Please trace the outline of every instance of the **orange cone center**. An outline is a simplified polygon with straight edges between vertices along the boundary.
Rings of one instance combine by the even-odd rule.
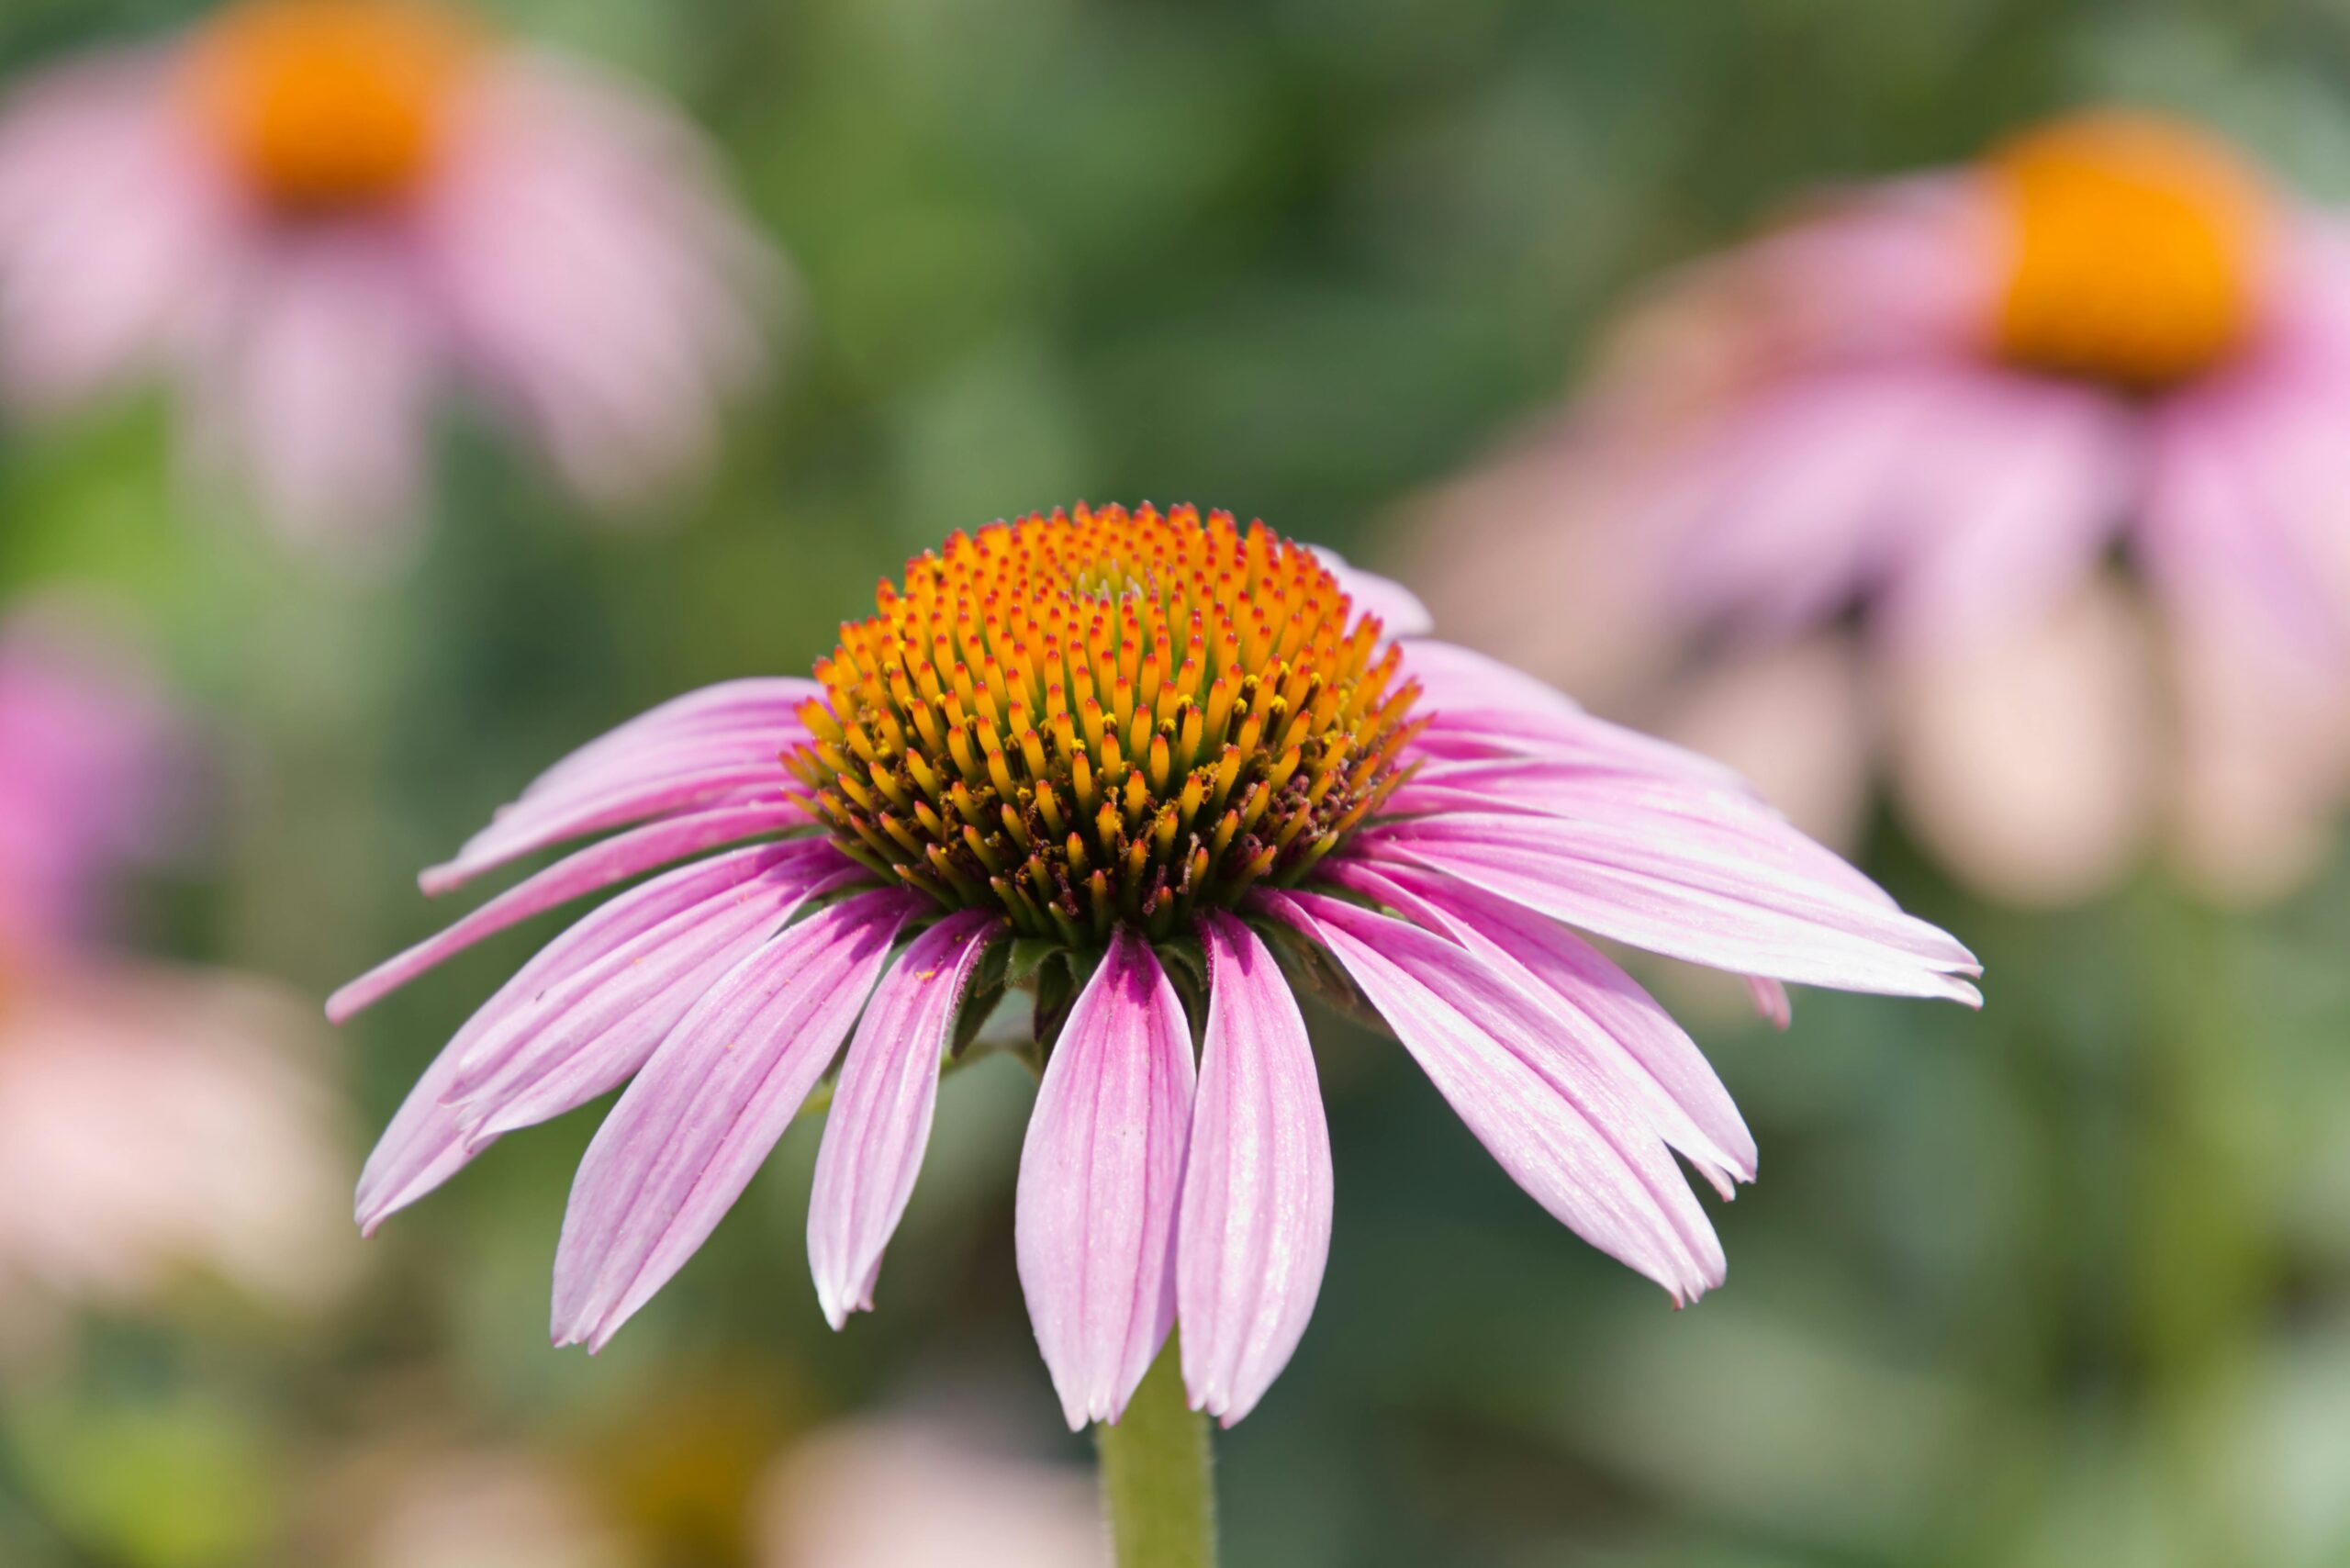
[[[2257,178],[2230,153],[2190,129],[2150,117],[2105,112],[2062,121],[2021,137],[1993,156],[1987,170],[2009,208],[2014,249],[1997,326],[1997,348],[2019,365],[2147,391],[2175,385],[2211,368],[2243,342],[2257,308],[2257,289],[2269,218],[2267,197]]]
[[[252,0],[225,12],[196,38],[189,67],[190,99],[201,123],[267,205],[296,215],[335,213],[397,204],[421,185],[443,151],[450,108],[482,52],[482,36],[466,18],[412,0]]]

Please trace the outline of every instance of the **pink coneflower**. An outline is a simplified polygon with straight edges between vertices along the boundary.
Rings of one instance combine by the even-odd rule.
[[[1178,1319],[1190,1399],[1230,1423],[1256,1404],[1297,1344],[1321,1282],[1332,1214],[1330,1150],[1296,983],[1326,987],[1381,1018],[1513,1177],[1561,1222],[1687,1301],[1722,1279],[1722,1250],[1672,1157],[1678,1150],[1723,1193],[1754,1173],[1753,1142],[1691,1039],[1620,969],[1566,926],[1774,982],[1975,1001],[1973,958],[1697,756],[1601,722],[1522,675],[1416,633],[1410,596],[1225,514],[1079,510],[988,526],[915,560],[810,678],[744,679],[677,699],[560,762],[424,884],[436,891],[558,842],[623,826],[345,989],[329,1009],[342,1018],[483,936],[565,901],[690,856],[574,924],[474,1017],[423,1076],[366,1167],[356,1207],[365,1228],[433,1188],[502,1133],[565,1112],[632,1078],[578,1170],[555,1266],[554,1338],[600,1347],[700,1246],[846,1045],[818,1157],[808,1239],[820,1303],[835,1327],[871,1303],[883,1251],[920,1169],[944,1058],[1011,985],[1035,991],[1043,1077],[1019,1169],[1015,1250],[1035,1333],[1071,1425],[1116,1420]]]
[[[693,131],[641,94],[579,66],[499,43],[464,15],[414,0],[247,0],[162,46],[111,50],[54,71],[20,91],[0,131],[0,386],[33,406],[70,404],[136,374],[161,371],[181,385],[198,455],[241,471],[257,498],[297,532],[387,521],[413,509],[426,470],[431,405],[446,382],[461,382],[539,442],[566,482],[595,501],[625,502],[694,461],[711,439],[718,398],[759,362],[754,308],[770,263],[719,192]]]
[[[2099,112],[2032,129],[1972,166],[1841,193],[1671,287],[1633,326],[1566,427],[1444,507],[1462,527],[1495,535],[1490,553],[1440,529],[1431,597],[1488,610],[1480,634],[1553,673],[1587,662],[1537,610],[1535,596],[1560,588],[1651,634],[1671,692],[1773,661],[1775,689],[1799,704],[1865,701],[1865,717],[1824,720],[1826,731],[1886,749],[1915,826],[1975,881],[2010,896],[2063,901],[2107,885],[2164,817],[2209,880],[2242,891],[2274,886],[2312,860],[2322,822],[2350,779],[2350,252],[2336,219],[2291,204],[2229,152],[2182,125],[2139,115]],[[1866,756],[1858,744],[1806,747],[1812,761]],[[1528,550],[1554,552],[1551,572],[1528,571]],[[1838,624],[1858,607],[1863,644]]]
[[[338,1181],[330,1101],[298,1014],[283,998],[230,977],[130,962],[103,943],[99,897],[123,855],[145,844],[170,801],[167,772],[175,757],[158,703],[114,658],[94,660],[87,637],[58,638],[51,619],[17,617],[0,635],[0,1343],[43,1330],[62,1305],[123,1305],[148,1296],[180,1270],[206,1269],[263,1296],[300,1304],[334,1283],[349,1256],[316,1227],[319,1198]]]

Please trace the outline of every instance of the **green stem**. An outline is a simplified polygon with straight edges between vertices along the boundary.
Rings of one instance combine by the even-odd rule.
[[[1096,1426],[1103,1498],[1114,1543],[1117,1568],[1214,1568],[1216,1560],[1211,1446],[1207,1417],[1186,1407],[1178,1342],[1172,1335],[1116,1425]]]

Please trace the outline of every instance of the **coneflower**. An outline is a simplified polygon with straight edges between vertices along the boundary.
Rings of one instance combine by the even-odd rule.
[[[632,499],[695,461],[711,437],[718,399],[759,364],[758,310],[775,265],[714,180],[694,129],[643,92],[500,37],[465,11],[423,0],[243,0],[172,39],[99,52],[28,78],[0,116],[0,390],[36,408],[75,403],[135,375],[159,374],[182,385],[197,455],[229,471],[288,529],[360,547],[416,509],[426,473],[431,404],[461,381],[545,452],[563,478],[595,501]]]
[[[2296,199],[2235,150],[2184,120],[2102,109],[2031,128],[1968,164],[1825,192],[1751,242],[1697,264],[1657,293],[1553,433],[1449,492],[1429,541],[1427,590],[1438,605],[1478,605],[1495,646],[1608,708],[1671,723],[1729,683],[1764,679],[1786,694],[1786,720],[1746,727],[1782,750],[1797,724],[1819,743],[1794,743],[1828,799],[1857,800],[1869,743],[1879,743],[1910,823],[1969,880],[2018,901],[2069,902],[2111,887],[2150,837],[2169,837],[2201,882],[2230,895],[2271,893],[2318,866],[2350,774],[2350,567],[2342,497],[2350,487],[2350,238],[2338,213]]]
[[[344,990],[329,1009],[341,1019],[487,934],[582,894],[692,857],[599,908],[551,944],[461,1030],[404,1104],[362,1178],[357,1217],[367,1228],[441,1183],[491,1140],[629,1082],[578,1170],[555,1267],[554,1338],[600,1347],[700,1246],[820,1082],[834,1077],[808,1228],[818,1297],[834,1326],[872,1303],[884,1249],[917,1178],[943,1064],[1009,989],[1033,992],[1042,1081],[1019,1168],[1015,1249],[1035,1330],[1070,1426],[1117,1421],[1177,1323],[1190,1405],[1233,1423],[1261,1398],[1304,1332],[1325,1268],[1333,1199],[1330,1148],[1297,986],[1323,987],[1381,1018],[1513,1177],[1560,1221],[1687,1302],[1722,1280],[1723,1254],[1673,1154],[1724,1192],[1755,1173],[1752,1139],[1690,1037],[1582,931],[1756,978],[1975,1002],[1973,959],[1702,758],[1598,721],[1525,676],[1427,639],[1408,593],[1227,514],[1082,507],[957,534],[909,566],[810,678],[764,678],[707,689],[655,710],[556,765],[424,885],[436,891],[555,843],[620,828]]]

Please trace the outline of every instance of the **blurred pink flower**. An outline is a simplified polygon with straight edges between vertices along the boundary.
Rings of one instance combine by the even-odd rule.
[[[2058,121],[2001,146],[1978,165],[1835,194],[1741,250],[1695,267],[1634,319],[1569,420],[1435,500],[1421,545],[1432,603],[1476,613],[1476,640],[1677,734],[1684,705],[1720,709],[1702,689],[1774,647],[1807,646],[1745,726],[1797,773],[1789,809],[1848,829],[1858,791],[1830,779],[1886,756],[1919,834],[1989,890],[2026,900],[2069,900],[2103,888],[2165,821],[2198,870],[2221,891],[2266,890],[2307,868],[2350,771],[2350,233],[2333,217],[2288,203],[2226,151],[2172,121],[2109,111]],[[2120,592],[2107,558],[2119,545],[2131,586]]]
[[[18,965],[69,948],[95,933],[106,881],[117,862],[153,846],[152,826],[169,809],[164,774],[173,745],[166,714],[136,665],[47,606],[36,612],[18,611],[0,624],[0,975],[12,955]]]
[[[231,976],[135,964],[107,950],[95,916],[109,876],[173,806],[174,765],[184,760],[162,706],[117,650],[100,654],[87,636],[64,636],[55,618],[18,614],[0,629],[0,1338],[41,1332],[57,1306],[76,1302],[123,1303],[150,1294],[178,1268],[209,1269],[255,1294],[298,1305],[345,1274],[352,1257],[319,1222],[342,1169],[314,1036],[285,1001]]]
[[[222,974],[108,961],[33,973],[0,988],[0,1318],[67,1302],[122,1306],[151,1296],[182,1271],[209,1271],[260,1300],[297,1308],[315,1304],[350,1275],[354,1259],[323,1218],[347,1169],[333,1130],[336,1108],[297,1008],[276,991]]]
[[[417,0],[247,0],[162,45],[114,50],[53,70],[18,91],[0,127],[0,387],[28,406],[69,405],[136,374],[160,372],[179,382],[198,459],[238,472],[287,529],[358,548],[419,505],[433,397],[458,379],[538,442],[566,482],[596,502],[629,502],[703,455],[722,395],[747,379],[763,359],[760,306],[773,281],[771,259],[723,196],[694,130],[637,91],[575,64],[497,41],[462,15]]]
[[[1091,1481],[1084,1473],[1015,1455],[986,1436],[935,1420],[901,1417],[823,1429],[793,1447],[770,1477],[764,1506],[762,1568],[1111,1568],[1111,1548]]]
[[[1636,983],[1567,925],[1760,980],[1759,1000],[1783,1008],[1782,981],[1975,1002],[1971,955],[1793,829],[1714,763],[1597,721],[1518,672],[1435,640],[1408,592],[1224,514],[1079,510],[982,528],[912,562],[810,679],[749,678],[677,698],[560,762],[423,884],[437,891],[554,845],[621,827],[342,990],[329,1009],[341,1019],[498,929],[681,858],[557,936],[458,1033],[403,1105],[363,1173],[356,1212],[367,1229],[445,1181],[493,1141],[629,1083],[579,1168],[555,1262],[554,1337],[600,1348],[701,1246],[846,1045],[817,1159],[808,1238],[820,1301],[835,1327],[871,1303],[881,1260],[921,1168],[945,1055],[1010,984],[1033,985],[1051,1041],[1019,1169],[1015,1251],[1034,1327],[1070,1426],[1117,1418],[1178,1318],[1191,1400],[1231,1423],[1256,1405],[1298,1343],[1320,1287],[1330,1231],[1333,1175],[1321,1098],[1292,975],[1348,995],[1384,1022],[1512,1176],[1561,1222],[1688,1301],[1722,1279],[1721,1246],[1672,1157],[1677,1149],[1723,1193],[1754,1174],[1754,1146],[1729,1095],[1687,1036]]]

